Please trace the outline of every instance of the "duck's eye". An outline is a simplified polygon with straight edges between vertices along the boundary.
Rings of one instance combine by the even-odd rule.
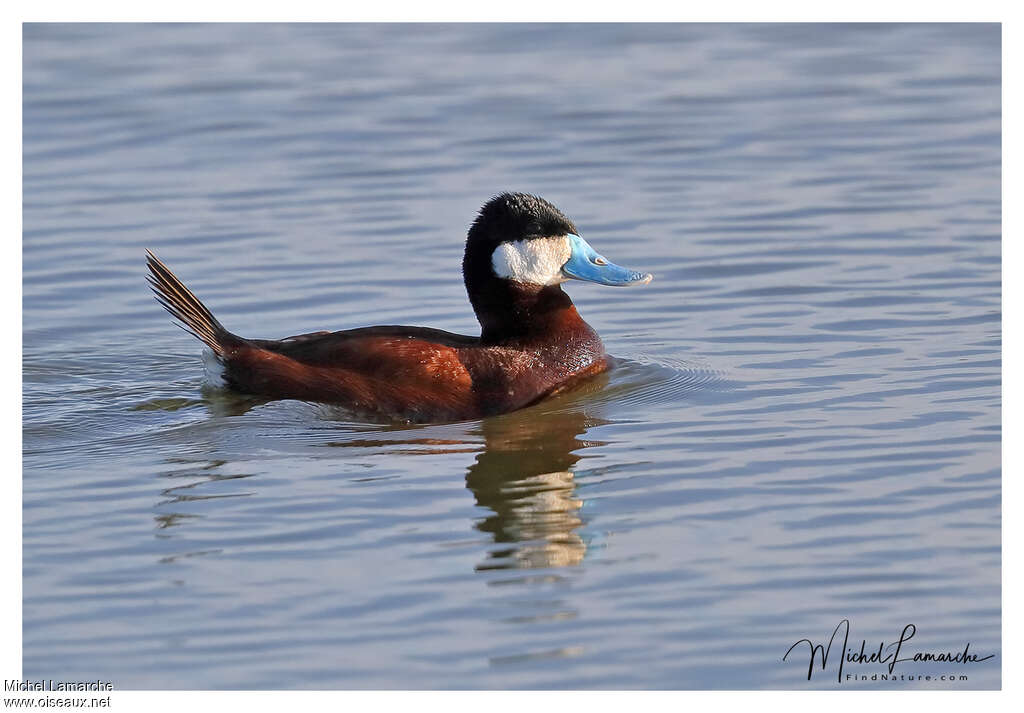
[[[607,265],[608,263],[606,259],[601,256],[598,256],[594,258],[593,262],[598,265]]]

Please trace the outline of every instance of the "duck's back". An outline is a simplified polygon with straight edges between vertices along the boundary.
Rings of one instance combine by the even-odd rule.
[[[575,328],[566,332],[495,344],[482,343],[479,339],[428,328],[387,326],[307,334],[278,341],[249,340],[222,356],[225,382],[239,391],[276,397],[341,404],[358,413],[412,421],[456,420],[490,415],[529,405],[580,377],[591,375],[607,368],[603,347],[595,332],[581,320]]]
[[[453,419],[471,417],[476,409],[472,377],[461,359],[460,349],[470,348],[479,342],[475,339],[438,330],[413,327],[382,326],[333,332],[318,332],[277,341],[250,340],[222,356],[225,381],[236,390],[278,398],[287,398],[343,405],[356,413],[412,421]]]

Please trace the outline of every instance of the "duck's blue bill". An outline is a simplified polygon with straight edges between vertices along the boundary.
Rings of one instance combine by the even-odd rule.
[[[601,256],[580,236],[573,234],[568,234],[572,251],[570,259],[563,265],[562,271],[567,277],[613,286],[626,286],[638,284],[645,284],[651,281],[652,275],[629,270],[609,262]]]

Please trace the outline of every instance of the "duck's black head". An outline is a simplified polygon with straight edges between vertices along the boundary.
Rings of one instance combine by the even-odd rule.
[[[622,268],[609,262],[594,251],[580,236],[574,223],[552,204],[540,197],[522,193],[504,193],[488,201],[481,209],[468,234],[463,264],[463,274],[470,301],[483,329],[483,338],[494,340],[517,336],[536,327],[542,328],[545,316],[555,310],[571,307],[571,302],[559,285],[570,278],[618,286],[650,282],[651,276]]]
[[[467,247],[472,243],[486,244],[494,247],[503,242],[578,234],[577,226],[551,203],[537,196],[523,193],[504,193],[493,198],[482,207],[469,231]]]

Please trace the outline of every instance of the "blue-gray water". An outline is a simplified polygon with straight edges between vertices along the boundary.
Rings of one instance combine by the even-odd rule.
[[[906,623],[918,629],[902,653],[970,650],[993,659],[968,665],[899,663],[898,674],[968,674],[968,681],[844,682],[842,688],[991,688],[1000,686],[1000,150],[1000,27],[993,25],[894,26],[274,26],[29,26],[24,31],[24,676],[113,682],[116,688],[836,688],[837,653],[808,683],[806,647],[781,660],[798,638],[826,642],[841,619],[851,620],[850,646],[895,642]],[[199,344],[174,326],[145,288],[143,250],[153,248],[235,333],[262,338],[374,324],[418,324],[475,334],[459,271],[464,232],[481,203],[503,189],[539,193],[566,211],[596,248],[618,263],[656,274],[652,285],[627,291],[570,284],[571,295],[618,361],[615,371],[566,396],[499,419],[423,427],[378,427],[296,401],[254,406],[204,387]],[[847,664],[846,671],[871,675],[885,667]]]

